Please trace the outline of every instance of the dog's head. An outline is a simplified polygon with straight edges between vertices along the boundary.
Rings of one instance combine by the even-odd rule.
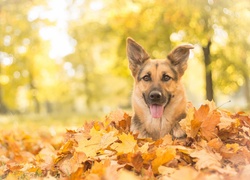
[[[134,78],[135,82],[135,91],[140,92],[144,101],[149,108],[151,114],[153,118],[161,118],[163,114],[165,107],[170,103],[171,99],[175,96],[175,92],[178,91],[180,80],[184,73],[187,67],[187,62],[189,55],[189,50],[194,48],[189,44],[179,46],[170,52],[166,59],[151,59],[148,53],[137,43],[133,39],[129,38],[127,40],[127,54],[129,61],[129,67]]]

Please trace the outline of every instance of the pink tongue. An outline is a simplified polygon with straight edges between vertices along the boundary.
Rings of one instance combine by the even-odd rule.
[[[157,105],[150,105],[150,111],[153,118],[161,118],[163,114],[164,108],[163,106]]]

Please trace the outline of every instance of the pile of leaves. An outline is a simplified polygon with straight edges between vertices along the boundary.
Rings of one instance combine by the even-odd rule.
[[[15,133],[5,134],[0,137],[0,179],[7,178],[21,178],[66,179],[143,179],[235,179],[248,179],[250,176],[250,116],[242,112],[233,114],[216,108],[213,102],[208,102],[196,110],[190,103],[187,110],[187,117],[180,122],[181,126],[187,132],[187,138],[182,140],[173,140],[171,136],[167,135],[161,139],[154,141],[150,139],[140,139],[135,135],[131,134],[129,130],[131,117],[122,111],[116,111],[107,116],[103,122],[95,121],[87,123],[82,127],[76,130],[67,130],[63,142],[59,143],[51,137],[47,137],[41,136],[39,141],[34,141],[29,134],[19,136]]]

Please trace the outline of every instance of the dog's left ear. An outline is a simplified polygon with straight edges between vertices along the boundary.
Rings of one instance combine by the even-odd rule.
[[[189,44],[184,44],[186,45],[181,45],[177,47],[173,50],[172,51],[167,57],[171,62],[172,65],[176,66],[180,76],[182,76],[187,68],[187,61],[189,57],[190,49],[193,49],[194,47],[193,45]]]

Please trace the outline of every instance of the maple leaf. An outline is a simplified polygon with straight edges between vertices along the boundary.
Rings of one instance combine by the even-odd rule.
[[[138,148],[136,150],[142,153],[147,153],[149,148],[149,143],[148,142],[139,147],[138,145]]]
[[[152,162],[152,169],[154,173],[158,173],[158,168],[162,165],[166,163],[167,163],[175,158],[176,154],[176,150],[173,148],[157,148],[156,153],[156,157]]]
[[[142,157],[141,153],[138,153],[134,155],[132,159],[132,164],[136,171],[139,172],[140,172],[143,166],[143,163],[144,161]]]
[[[103,162],[94,162],[94,163],[90,171],[90,173],[96,174],[100,177],[104,176],[106,168],[109,166],[110,166],[111,163],[110,160],[106,160]]]
[[[231,128],[229,127],[233,124],[231,123],[235,123],[235,119],[233,119],[231,118],[229,113],[227,112],[221,112],[221,116],[220,121],[218,125],[218,126],[220,130],[222,129]]]
[[[220,121],[220,113],[216,111],[211,112],[206,118],[205,118],[200,127],[201,135],[207,140],[211,140],[211,139],[216,137],[217,135],[217,131],[216,127],[217,125]]]
[[[99,143],[100,148],[104,149],[106,148],[113,143],[119,138],[115,137],[116,132],[112,131],[111,132],[104,134],[101,139],[100,144]]]
[[[222,158],[220,154],[207,151],[206,149],[202,149],[202,150],[191,153],[190,156],[193,157],[198,158],[198,160],[195,165],[196,169],[201,170],[201,169],[210,168],[215,169],[219,167],[221,167],[221,162],[220,162]]]
[[[59,164],[59,168],[61,172],[62,172],[66,175],[69,175],[76,172],[79,168],[80,167],[82,167],[82,162],[86,161],[87,159],[86,155],[83,153],[81,153],[75,152],[72,157],[69,157],[65,159]]]
[[[190,103],[188,103],[186,113],[186,118],[183,119],[179,122],[181,127],[186,133],[188,137],[192,137],[192,133],[191,122],[194,118],[194,114],[195,110],[194,106]]]
[[[197,134],[199,130],[202,123],[207,116],[209,112],[209,106],[207,105],[203,105],[197,110],[195,110],[194,117],[194,118],[191,122],[191,137],[193,137],[194,138]]]
[[[102,136],[99,135],[101,134],[97,134],[97,135],[92,137],[91,139],[87,139],[83,137],[84,138],[78,139],[78,145],[79,146],[75,147],[76,152],[81,152],[85,153],[87,157],[92,158],[94,158],[95,157],[97,153],[100,148],[100,145],[99,145],[101,141]]]
[[[223,143],[219,138],[215,138],[213,139],[208,142],[208,146],[213,148],[218,152],[219,152],[223,145]]]
[[[212,101],[202,106],[197,110],[190,103],[187,112],[187,116],[183,121],[182,127],[186,130],[189,137],[185,142],[174,140],[168,135],[156,141],[148,139],[139,139],[128,132],[129,128],[130,116],[121,111],[115,112],[111,118],[103,122],[94,121],[85,123],[84,127],[73,130],[67,130],[64,143],[57,144],[47,136],[36,136],[18,131],[11,133],[3,133],[0,137],[0,162],[2,162],[2,166],[0,166],[0,179],[42,178],[77,179],[180,179],[220,179],[224,178],[237,179],[237,178],[248,179],[250,166],[248,164],[250,161],[250,135],[249,131],[250,127],[250,116],[240,112],[233,115],[229,112],[218,110]]]
[[[118,143],[118,142],[111,145],[111,148],[117,151],[117,154],[121,154],[125,153],[134,152],[134,149],[137,143],[137,141],[135,140],[133,135],[129,134],[122,133],[122,134],[118,136],[118,137],[121,142],[122,143]]]
[[[41,169],[50,169],[53,165],[54,160],[56,156],[55,150],[52,145],[48,145],[43,149],[42,149],[36,157],[37,162],[39,162],[38,164]]]

